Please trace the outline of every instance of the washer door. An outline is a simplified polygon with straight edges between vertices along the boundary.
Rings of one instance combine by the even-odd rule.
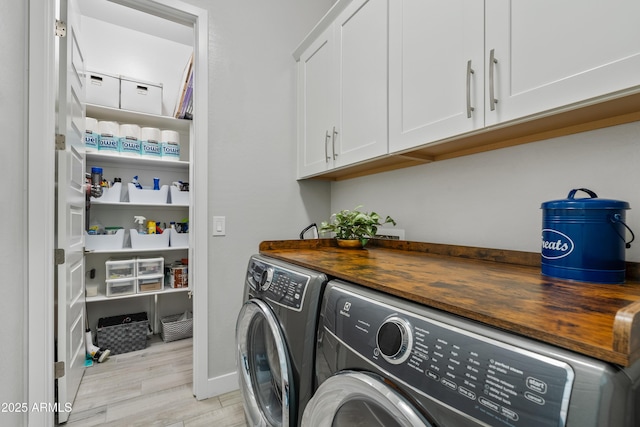
[[[343,371],[331,377],[322,383],[305,409],[302,421],[302,427],[344,427],[363,426],[372,427],[376,426],[387,427],[435,427],[423,417],[407,400],[385,383],[382,377],[369,373],[350,371]]]
[[[237,361],[239,372],[240,389],[244,399],[244,406],[249,425],[256,426],[279,426],[288,427],[290,419],[294,419],[293,389],[291,367],[285,341],[276,318],[272,311],[266,303],[257,299],[251,299],[243,305],[238,318],[236,328],[236,339],[238,348]]]

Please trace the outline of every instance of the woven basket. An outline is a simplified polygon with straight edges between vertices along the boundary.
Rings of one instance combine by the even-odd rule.
[[[193,335],[193,318],[189,318],[184,320],[178,320],[183,314],[178,314],[165,317],[161,319],[161,335],[164,342],[169,342],[192,337]]]
[[[97,330],[97,340],[100,347],[108,348],[113,355],[144,349],[146,347],[147,335],[149,325],[146,312],[116,316],[99,319]]]

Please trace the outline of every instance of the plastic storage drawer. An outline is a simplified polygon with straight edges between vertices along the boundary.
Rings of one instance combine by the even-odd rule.
[[[157,258],[138,258],[136,262],[137,266],[137,274],[138,278],[144,278],[150,276],[155,276],[162,275],[164,270],[164,258],[161,257]]]
[[[106,280],[106,297],[114,297],[135,294],[136,292],[136,278],[131,278],[129,279],[124,279]]]
[[[160,275],[155,277],[149,277],[139,278],[137,281],[138,289],[138,293],[153,292],[161,291],[164,287],[164,275]]]
[[[105,261],[106,273],[106,279],[108,280],[128,278],[133,278],[136,274],[136,263],[134,259],[119,260],[112,259]]]

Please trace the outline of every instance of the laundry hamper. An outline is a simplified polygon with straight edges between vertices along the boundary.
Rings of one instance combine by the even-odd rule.
[[[140,313],[121,315],[103,318],[99,318],[97,330],[97,338],[98,346],[109,349],[112,355],[119,354],[139,350],[146,348],[147,334],[149,330],[149,324],[146,311]]]
[[[169,342],[192,337],[193,335],[193,319],[190,312],[186,319],[182,319],[185,314],[178,314],[165,317],[161,319],[161,335],[164,342]]]

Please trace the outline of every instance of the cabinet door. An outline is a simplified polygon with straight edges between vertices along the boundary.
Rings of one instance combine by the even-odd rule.
[[[335,166],[341,166],[383,155],[388,152],[387,135],[387,89],[388,45],[387,0],[354,0],[339,16],[335,23],[337,77],[339,96],[336,103],[337,119],[330,128],[331,138],[331,152]]]
[[[594,0],[567,0],[563,1],[543,0],[493,0],[486,2],[486,39],[487,61],[492,49],[498,62],[487,65],[494,68],[494,92],[497,103],[494,110],[487,110],[486,121],[488,125],[526,116],[623,90],[640,84],[640,26],[637,21],[640,14],[640,3],[636,0],[613,0],[605,2]],[[488,85],[487,106],[491,104]]]
[[[332,52],[333,46],[333,29],[330,27],[303,53],[298,63],[298,116],[298,177],[304,177],[328,170],[330,163],[329,142],[327,137],[334,126],[334,106],[337,101],[337,95],[333,94],[334,88],[332,81],[334,77]]]
[[[466,132],[484,126],[483,96],[484,74],[484,3],[476,0],[453,0],[444,2],[432,0],[392,0],[390,6],[389,16],[390,28],[389,108],[389,151],[394,152]]]

